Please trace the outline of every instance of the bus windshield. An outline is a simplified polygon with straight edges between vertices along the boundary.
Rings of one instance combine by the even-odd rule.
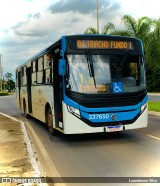
[[[114,92],[113,89],[114,83],[120,84],[120,89],[123,89],[118,93],[136,92],[146,88],[143,58],[138,55],[132,55],[126,52],[124,55],[97,55],[91,54],[87,51],[85,55],[76,54],[74,55],[67,55],[68,66],[67,71],[67,89],[80,93],[86,93],[90,94],[95,93],[110,93]]]

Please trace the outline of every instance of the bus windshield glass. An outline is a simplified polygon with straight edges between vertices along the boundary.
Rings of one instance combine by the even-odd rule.
[[[91,54],[87,51],[85,55],[76,54],[74,55],[67,55],[68,66],[67,71],[67,79],[66,86],[68,90],[74,91],[80,93],[86,93],[90,94],[94,93],[115,93],[114,88],[115,85],[119,85],[117,93],[123,93],[140,91],[146,87],[143,58],[138,55],[132,55],[126,52],[124,55],[99,55]]]

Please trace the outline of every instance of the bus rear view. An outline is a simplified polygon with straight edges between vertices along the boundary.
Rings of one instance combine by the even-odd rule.
[[[117,36],[91,35],[78,35],[76,36],[67,36],[62,38],[62,53],[64,54],[61,61],[66,68],[61,68],[60,73],[62,78],[63,92],[62,104],[63,126],[63,132],[67,134],[104,132],[113,132],[147,127],[148,118],[147,103],[148,98],[147,94],[145,72],[145,68],[143,48],[141,41],[137,39]]]

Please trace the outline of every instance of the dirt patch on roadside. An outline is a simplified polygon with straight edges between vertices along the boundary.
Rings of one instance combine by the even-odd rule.
[[[33,169],[28,155],[27,146],[24,140],[24,138],[20,123],[4,116],[0,114],[0,177],[30,177],[34,176],[34,171]],[[16,184],[11,184],[14,185]]]

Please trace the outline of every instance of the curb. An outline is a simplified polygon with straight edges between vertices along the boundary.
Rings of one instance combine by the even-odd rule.
[[[160,117],[160,112],[150,111],[148,109],[148,114],[151,115],[157,116]]]
[[[160,93],[148,93],[148,95],[155,96],[160,96]]]
[[[28,154],[31,164],[32,167],[34,171],[34,177],[38,177],[37,178],[41,177],[41,174],[40,169],[35,157],[33,150],[32,145],[29,138],[24,122],[13,117],[8,115],[1,112],[0,111],[1,116],[2,114],[3,116],[15,121],[20,123],[21,125],[21,130],[23,134],[24,140],[27,146],[26,145],[28,153]],[[21,183],[23,184],[20,183],[19,185],[24,186],[29,186],[34,184],[23,183],[25,184]],[[41,186],[45,184],[39,183],[39,186]]]

